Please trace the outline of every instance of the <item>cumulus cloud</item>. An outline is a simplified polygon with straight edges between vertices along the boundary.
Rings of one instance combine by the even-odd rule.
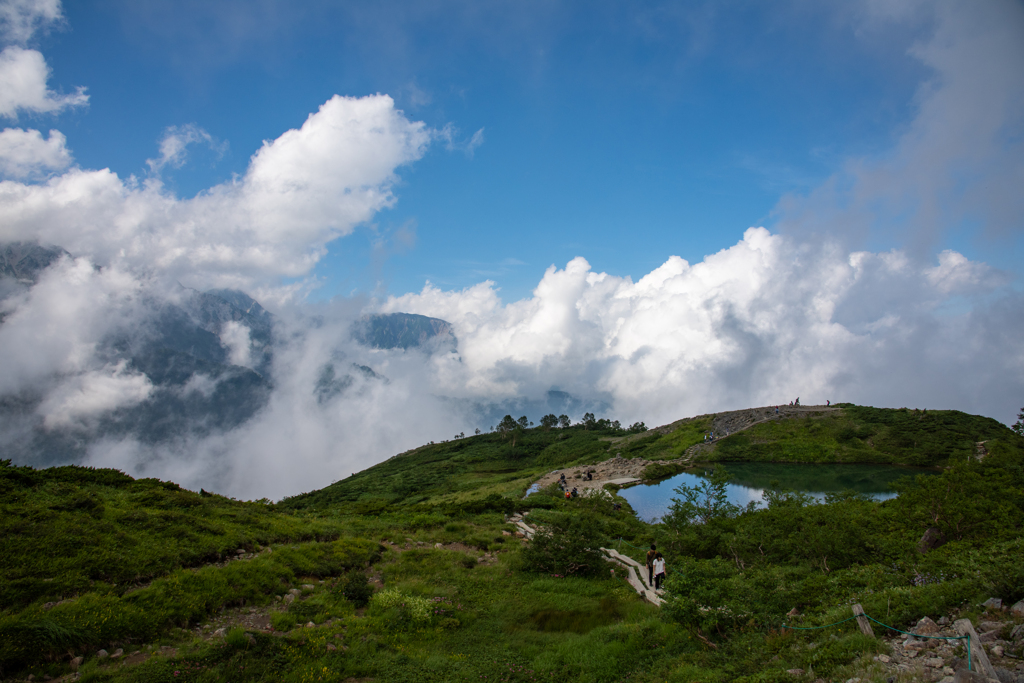
[[[66,147],[66,137],[57,130],[51,130],[47,139],[37,130],[26,130],[15,128],[9,128],[0,132],[0,175],[10,178],[23,179],[36,179],[66,168],[72,164],[72,155]]]
[[[30,39],[32,35],[63,18],[60,0],[3,0],[0,4],[0,38],[9,43],[22,44]]]
[[[908,243],[915,257],[927,254],[935,243],[967,222],[982,225],[990,237],[1021,233],[1024,223],[1024,113],[1024,6],[1012,0],[996,0],[985,3],[866,2],[867,19],[861,30],[869,33],[874,25],[897,23],[929,27],[926,37],[910,47],[908,54],[930,69],[933,75],[919,87],[914,102],[915,114],[892,148],[876,156],[852,159],[826,183],[805,196],[785,195],[776,209],[780,229],[795,234],[826,233],[860,242],[870,235],[883,234]]]
[[[205,144],[221,158],[228,147],[226,142],[218,142],[206,131],[194,124],[188,124],[181,126],[172,126],[167,129],[159,144],[160,157],[146,160],[152,173],[158,173],[166,166],[173,168],[181,168],[184,164],[187,157],[187,149],[190,145],[199,144]]]
[[[1006,276],[954,252],[943,252],[937,265],[920,267],[900,252],[847,252],[834,245],[813,247],[752,227],[739,243],[693,265],[675,256],[638,281],[593,271],[585,259],[576,258],[561,269],[550,266],[530,299],[503,305],[489,281],[461,291],[442,291],[428,284],[421,293],[388,298],[381,310],[414,312],[449,319],[459,340],[460,365],[444,364],[435,369],[439,390],[447,395],[536,396],[554,385],[577,395],[598,395],[611,402],[618,418],[658,423],[709,411],[785,402],[800,396],[804,402],[848,400],[879,404],[948,407],[950,402],[968,411],[1002,415],[1024,386],[1022,355],[987,337],[986,327],[1003,316],[981,304],[965,314],[951,315],[944,307],[952,298],[999,292]],[[1021,298],[1004,290],[999,305],[1019,312],[999,325],[1024,329]]]
[[[271,296],[286,290],[269,291],[283,277],[305,277],[325,252],[327,243],[346,234],[393,202],[397,169],[422,157],[433,135],[425,124],[408,120],[387,95],[358,98],[334,96],[300,126],[266,143],[254,154],[243,177],[214,187],[192,199],[181,200],[167,192],[157,178],[141,183],[123,180],[109,170],[71,170],[40,184],[0,183],[0,240],[39,240],[63,246],[75,254],[87,255],[100,262],[152,269],[192,286],[255,289]]]
[[[10,45],[0,53],[0,117],[15,118],[19,112],[36,113],[55,113],[71,107],[82,106],[88,103],[88,98],[83,87],[78,88],[74,94],[60,94],[48,89],[49,70],[41,52]]]

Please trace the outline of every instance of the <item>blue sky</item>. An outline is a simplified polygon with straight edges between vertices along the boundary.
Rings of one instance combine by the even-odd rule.
[[[909,50],[933,35],[937,19],[927,10],[884,21],[854,3],[398,2],[394,3],[100,1],[68,3],[64,25],[34,39],[52,69],[51,88],[66,92],[85,85],[89,107],[23,119],[24,123],[61,129],[79,165],[143,177],[166,128],[193,123],[226,147],[219,152],[193,144],[183,167],[162,169],[163,181],[185,198],[243,172],[262,141],[297,127],[331,95],[389,94],[410,119],[456,130],[451,147],[436,141],[421,159],[398,169],[397,203],[351,234],[334,241],[315,272],[323,281],[314,299],[359,293],[394,294],[420,290],[427,279],[446,290],[494,279],[506,301],[527,297],[547,267],[584,255],[595,270],[640,278],[674,254],[693,262],[736,243],[749,225],[784,231],[776,206],[783,195],[811,193],[852,159],[886,157],[918,115],[919,91],[936,73]],[[983,238],[980,221],[942,231],[926,240],[924,258],[950,247],[1001,268],[1019,272],[1021,216],[1012,232]],[[875,220],[871,234],[858,236],[859,246],[880,250],[905,246],[904,214]],[[464,147],[479,129],[484,141],[470,153]]]

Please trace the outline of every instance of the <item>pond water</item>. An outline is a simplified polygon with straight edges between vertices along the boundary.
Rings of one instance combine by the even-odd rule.
[[[889,465],[754,463],[726,463],[718,465],[725,467],[730,476],[727,490],[730,502],[744,507],[751,501],[761,501],[763,491],[776,481],[784,489],[805,492],[822,501],[826,494],[852,490],[880,501],[895,497],[890,485],[901,477],[922,474],[937,474],[938,470]],[[683,484],[693,486],[700,482],[703,472],[693,473],[682,473],[655,484],[637,486],[621,490],[619,494],[628,501],[641,519],[654,522],[667,511],[673,497],[679,497],[673,490]]]

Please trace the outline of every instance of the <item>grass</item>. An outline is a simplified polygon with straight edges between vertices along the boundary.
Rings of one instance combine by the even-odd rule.
[[[965,460],[974,455],[977,442],[985,442],[988,449],[1002,445],[1020,448],[1019,438],[1004,425],[992,419],[956,411],[896,409],[883,409],[843,404],[841,412],[807,416],[803,418],[766,422],[720,440],[707,460],[812,463],[878,463],[923,466],[945,465],[954,460]]]
[[[81,681],[459,681],[792,681],[786,669],[802,668],[835,680],[863,675],[885,643],[862,637],[850,623],[810,635],[779,632],[787,611],[797,606],[802,625],[824,625],[847,617],[851,601],[903,628],[925,615],[974,614],[972,605],[994,594],[1009,602],[1023,597],[1024,443],[983,419],[952,412],[881,411],[847,406],[842,413],[761,425],[748,432],[747,455],[807,453],[820,458],[822,446],[870,451],[898,461],[954,462],[957,469],[900,484],[902,495],[883,504],[840,495],[819,506],[781,500],[772,508],[727,515],[699,527],[647,525],[601,496],[564,500],[548,489],[521,500],[527,481],[556,467],[614,457],[645,457],[655,465],[703,438],[703,422],[681,422],[677,430],[619,438],[580,429],[526,430],[514,450],[494,434],[421,447],[326,489],[279,503],[245,502],[182,490],[172,483],[132,479],[116,471],[81,468],[29,469],[0,463],[0,668],[0,677],[62,676],[73,654],[84,656]],[[623,537],[623,550],[642,560],[642,548],[655,541],[668,560],[670,603],[660,610],[642,601],[610,564],[586,575],[569,577],[528,570],[522,544],[504,515],[527,508],[535,525],[577,520],[559,528],[607,542]],[[949,542],[924,556],[914,550],[918,537],[931,524],[949,531]],[[95,658],[99,647],[149,654],[141,664]],[[245,627],[234,617],[250,610],[266,616],[275,631],[267,633]],[[981,463],[958,460],[986,438],[989,453]],[[199,626],[214,619],[229,626],[222,638]],[[228,560],[242,547],[245,559]]]

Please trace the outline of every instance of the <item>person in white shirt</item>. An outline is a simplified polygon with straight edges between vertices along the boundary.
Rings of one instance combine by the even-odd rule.
[[[666,566],[665,560],[660,552],[657,552],[653,565],[654,571],[655,590],[660,589],[665,578]]]

